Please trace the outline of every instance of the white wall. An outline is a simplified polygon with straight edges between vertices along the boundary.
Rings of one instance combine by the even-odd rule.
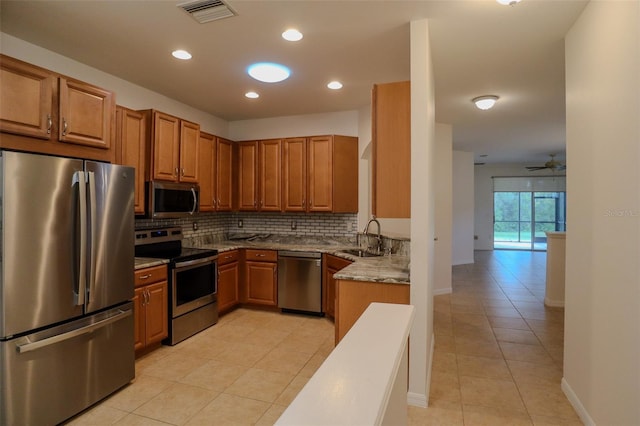
[[[478,236],[478,240],[474,241],[474,250],[493,250],[493,183],[492,176],[545,176],[550,175],[549,171],[545,170],[533,172],[528,171],[525,164],[485,164],[487,165],[475,166],[474,175],[474,197],[475,201],[474,206],[474,233]]]
[[[453,159],[454,153],[452,149],[452,125],[436,123],[435,128],[435,158],[434,167],[437,180],[435,187],[435,234],[437,238],[434,245],[435,250],[434,257],[434,295],[452,293],[452,236],[453,182]]]
[[[334,134],[349,136],[359,136],[358,119],[358,111],[349,111],[289,116],[270,118],[234,121],[229,123],[229,134],[231,139],[236,141],[307,136]]]
[[[586,424],[609,425],[640,425],[640,419],[640,106],[640,1],[591,1],[568,33],[565,41],[566,85],[568,226],[566,248],[564,365],[563,389]]]
[[[410,300],[416,311],[411,333],[408,400],[410,404],[427,407],[428,401],[433,335],[434,240],[435,180],[434,162],[435,142],[435,122],[434,79],[428,23],[427,19],[410,22],[411,87],[411,272]]]
[[[453,151],[452,161],[453,167],[452,191],[453,191],[452,206],[452,264],[456,265],[474,263],[474,157],[472,152]]]
[[[116,104],[133,109],[156,109],[200,124],[202,130],[222,137],[228,137],[228,123],[224,120],[137,85],[53,52],[27,42],[4,33],[0,33],[0,51],[4,54],[47,69],[115,92]]]

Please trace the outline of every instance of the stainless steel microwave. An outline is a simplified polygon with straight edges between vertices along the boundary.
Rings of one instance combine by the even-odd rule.
[[[147,197],[149,205],[148,214],[149,218],[178,218],[191,216],[197,213],[199,209],[199,185],[188,183],[177,183],[152,181],[147,184]]]

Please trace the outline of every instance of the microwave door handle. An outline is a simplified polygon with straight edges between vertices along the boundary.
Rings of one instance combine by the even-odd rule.
[[[191,187],[191,191],[193,196],[193,205],[190,215],[193,215],[195,212],[197,208],[197,195],[195,189],[196,188]]]
[[[75,305],[84,305],[85,301],[86,285],[86,265],[87,221],[86,188],[86,179],[83,171],[77,171],[73,177],[73,184],[77,184],[78,192],[79,214],[79,260],[77,293],[74,298]]]
[[[96,247],[98,239],[96,233],[97,225],[96,221],[97,213],[96,191],[95,176],[95,172],[87,172],[89,187],[89,202],[90,224],[90,235],[88,241],[90,252],[89,275],[89,283],[88,302],[91,302],[92,291],[95,290],[96,275],[96,257],[97,249]]]

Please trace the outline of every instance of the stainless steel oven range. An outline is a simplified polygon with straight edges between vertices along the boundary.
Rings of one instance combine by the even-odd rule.
[[[135,231],[135,257],[163,258],[169,260],[169,336],[162,343],[173,345],[217,323],[218,319],[217,290],[217,262],[218,250],[182,247],[182,232],[180,227],[141,229]]]

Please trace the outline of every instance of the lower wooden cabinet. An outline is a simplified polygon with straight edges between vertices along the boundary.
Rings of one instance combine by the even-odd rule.
[[[142,269],[135,271],[135,284],[134,309],[135,323],[134,346],[137,355],[144,353],[155,346],[159,346],[161,341],[168,336],[168,292],[167,269],[166,265]]]
[[[237,249],[232,251],[220,253],[218,260],[218,307],[219,313],[223,314],[237,306],[240,300],[239,295],[239,253]]]
[[[323,304],[323,310],[326,316],[332,318],[336,317],[335,316],[336,281],[333,277],[334,274],[352,263],[351,261],[342,258],[327,254],[325,254],[323,261],[323,287],[322,285],[323,292],[322,296]]]
[[[245,266],[246,303],[250,304],[275,307],[277,304],[277,251],[271,250],[260,250],[246,249],[245,254],[246,261]]]
[[[370,282],[346,280],[336,280],[335,345],[337,345],[371,303],[374,302],[404,304],[410,304],[410,286],[406,284],[400,284],[376,282]]]

